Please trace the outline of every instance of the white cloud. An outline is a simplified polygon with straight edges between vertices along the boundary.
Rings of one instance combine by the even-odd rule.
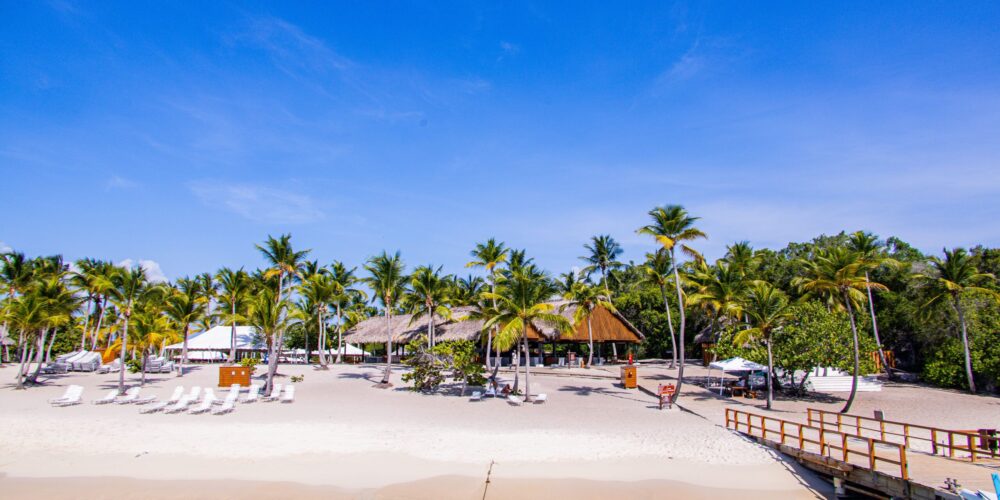
[[[8,245],[2,241],[0,241],[0,253],[5,253],[13,251],[13,248]]]
[[[325,218],[324,212],[317,206],[317,202],[308,195],[280,189],[250,185],[222,185],[205,182],[198,182],[190,186],[193,193],[207,206],[226,210],[244,217],[252,221],[273,224],[300,224],[312,222]]]
[[[153,260],[143,259],[138,259],[138,265],[146,271],[146,275],[149,281],[157,283],[170,281],[163,272],[159,263]],[[120,267],[130,268],[137,264],[135,260],[128,258],[116,264]]]
[[[134,181],[121,177],[117,175],[112,175],[108,180],[105,185],[106,190],[123,189],[131,189],[137,187],[138,183]]]

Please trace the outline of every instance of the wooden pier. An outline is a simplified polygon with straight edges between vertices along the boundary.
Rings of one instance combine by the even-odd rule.
[[[962,488],[993,492],[991,473],[1000,469],[996,450],[989,448],[993,442],[979,434],[939,429],[894,422],[889,423],[852,415],[834,414],[820,410],[810,410],[806,424],[730,408],[725,410],[726,427],[790,456],[806,467],[839,480],[845,487],[858,491],[893,497],[923,499],[958,498],[957,494],[944,488],[948,478],[957,480]],[[912,449],[917,442],[929,444],[927,452]],[[908,425],[910,430],[897,432],[892,425]],[[920,432],[934,435],[937,440],[924,439]]]

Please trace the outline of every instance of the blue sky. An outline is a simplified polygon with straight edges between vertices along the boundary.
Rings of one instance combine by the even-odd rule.
[[[270,234],[293,233],[293,242],[326,263],[336,258],[355,266],[382,249],[400,249],[409,264],[437,263],[460,274],[473,243],[494,236],[526,250],[553,273],[578,265],[583,243],[593,234],[610,233],[627,249],[623,258],[640,260],[654,245],[634,233],[653,206],[679,202],[697,216],[710,238],[698,245],[711,257],[721,256],[726,244],[747,238],[757,247],[775,247],[844,229],[900,236],[928,252],[955,245],[1000,245],[1000,5],[994,2],[692,3],[353,2],[349,3],[77,2],[0,2],[0,244],[30,253],[151,261],[169,278],[226,266],[262,264],[252,245]]]

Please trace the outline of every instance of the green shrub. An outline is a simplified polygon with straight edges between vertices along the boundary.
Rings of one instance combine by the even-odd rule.
[[[240,366],[245,367],[250,369],[250,373],[252,376],[255,372],[256,368],[260,362],[260,359],[255,357],[245,357],[240,362]]]

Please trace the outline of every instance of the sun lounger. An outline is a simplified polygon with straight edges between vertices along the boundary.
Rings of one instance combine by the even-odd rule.
[[[138,399],[140,388],[138,387],[132,387],[127,390],[125,394],[116,400],[116,403],[121,404],[129,404],[133,403]]]
[[[274,384],[272,388],[271,394],[269,396],[265,396],[261,398],[264,401],[272,401],[277,400],[280,396],[283,388],[283,384]]]
[[[492,387],[488,387],[484,393],[484,396],[491,397],[497,397],[497,392],[495,388]]]
[[[147,396],[143,396],[136,398],[133,404],[138,405],[145,405],[153,402],[157,400],[157,396],[153,395],[149,395]]]
[[[175,404],[183,397],[184,390],[183,386],[176,386],[169,400],[156,402],[140,410],[140,413],[154,413],[165,409],[168,405]]]
[[[67,406],[80,404],[83,391],[83,387],[78,385],[70,385],[67,389],[63,396],[59,398],[49,400],[49,403],[55,406]]]
[[[281,403],[293,403],[295,394],[295,386],[293,385],[286,386],[283,394],[281,395],[280,400]]]
[[[524,400],[520,397],[515,395],[509,395],[507,398],[507,402],[512,405],[515,406],[519,406],[522,404]]]
[[[194,401],[196,401],[202,389],[198,386],[194,386],[191,390],[189,394],[183,396],[174,403],[165,409],[164,408],[164,413],[178,413],[186,410],[188,405]]]
[[[105,364],[100,366],[97,371],[99,373],[106,374],[104,373],[119,372],[121,365],[120,358],[115,358],[111,363]]]
[[[218,415],[228,413],[234,410],[239,394],[239,384],[234,384],[230,389],[230,391],[220,407],[212,411],[213,414]]]
[[[92,372],[98,369],[101,365],[101,355],[96,352],[86,352],[83,354],[70,361],[70,369],[74,371],[88,371]]]
[[[108,392],[105,397],[93,401],[92,404],[99,405],[105,404],[109,404],[115,402],[115,401],[119,392],[115,389]]]
[[[248,393],[246,397],[241,403],[252,403],[257,401],[260,391],[262,387],[258,384],[252,384],[249,388]]]
[[[235,401],[238,397],[240,392],[241,386],[240,384],[232,384],[229,389],[226,395],[225,402],[231,399]],[[215,403],[218,404],[222,404],[224,401],[220,400]]]
[[[533,401],[536,404],[541,404],[546,402],[547,400],[547,394],[543,393],[541,393],[534,396]]]
[[[198,414],[205,413],[211,410],[212,405],[214,404],[216,399],[214,393],[211,389],[205,389],[203,398],[201,404],[195,408],[191,409],[189,413],[194,414]]]
[[[474,391],[470,397],[470,401],[481,401],[484,394],[480,391]]]

